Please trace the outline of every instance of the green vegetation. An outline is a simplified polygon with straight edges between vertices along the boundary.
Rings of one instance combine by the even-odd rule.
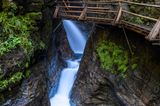
[[[126,77],[126,73],[129,68],[128,65],[129,67],[129,59],[128,52],[126,51],[121,47],[116,45],[116,44],[109,41],[105,42],[107,41],[100,41],[98,44],[96,49],[97,55],[99,58],[101,64],[101,68],[110,72],[114,74],[118,74],[123,77]],[[135,64],[133,64],[132,67],[134,69],[138,66]]]
[[[6,57],[11,54],[11,55],[13,58],[12,62],[11,60],[11,66],[10,63],[7,67],[7,64],[5,68],[12,66],[13,64],[15,68],[14,71],[15,72],[17,73],[13,73],[12,71],[9,73],[7,73],[7,76],[2,76],[4,71],[3,67],[5,63],[9,62],[9,60],[7,60],[1,64],[0,65],[0,91],[2,91],[11,87],[15,84],[19,82],[24,78],[29,77],[31,73],[30,71],[18,71],[19,70],[24,70],[29,68],[30,58],[33,54],[34,51],[38,49],[44,49],[45,47],[44,43],[41,41],[39,36],[35,36],[39,34],[36,20],[37,18],[41,17],[41,13],[29,13],[22,15],[18,14],[17,9],[18,8],[14,2],[7,0],[3,0],[3,11],[0,12],[0,58]],[[13,50],[23,50],[22,53],[23,54],[26,56],[22,57],[22,60],[17,60],[14,61],[14,52],[13,55],[12,53]],[[12,63],[13,60],[14,62],[14,64]],[[11,69],[9,69],[7,70],[13,70]],[[18,72],[16,72],[17,69]]]
[[[11,50],[16,48],[19,47],[23,48],[23,49],[28,56],[32,53],[34,49],[33,44],[34,41],[31,39],[31,35],[33,31],[37,31],[39,29],[36,26],[35,16],[36,17],[38,17],[42,14],[40,13],[29,13],[22,16],[23,15],[15,15],[15,12],[17,8],[15,4],[12,2],[8,4],[8,1],[7,4],[9,5],[4,5],[4,7],[6,7],[3,12],[0,12],[0,38],[1,36],[0,43],[0,56],[1,56],[11,51]],[[43,41],[42,43],[41,41],[40,46],[42,45],[44,47]]]
[[[142,18],[138,17],[125,17],[124,20],[127,21],[137,24],[143,25],[145,22],[146,21]]]
[[[19,47],[23,48],[26,54],[31,54],[33,50],[33,48],[32,41],[30,37],[31,33],[35,28],[34,26],[36,23],[35,21],[31,19],[30,14],[26,14],[25,16],[15,16],[14,14],[5,12],[1,12],[0,15],[0,27],[1,31],[0,36],[4,39],[0,39],[0,56],[4,55],[4,54],[9,52],[13,49],[17,47]],[[35,14],[33,15],[37,15],[39,14]]]
[[[143,6],[133,5],[129,5],[129,11],[131,11],[131,12],[145,16],[151,17],[157,19],[159,18],[160,12],[159,14],[160,9],[158,8]],[[131,15],[126,15],[124,18],[124,20],[137,24],[148,26],[152,26],[155,22],[148,19],[143,18]]]
[[[29,70],[22,72],[17,72],[11,76],[9,77],[11,78],[5,79],[0,81],[0,91],[1,91],[8,88],[14,84],[15,84],[19,82],[24,78],[28,78],[31,74],[31,71]]]
[[[23,73],[22,72],[18,72],[16,73],[9,78],[10,79],[1,80],[0,83],[0,91],[5,89],[12,85],[13,84],[14,84],[20,81],[23,77]]]

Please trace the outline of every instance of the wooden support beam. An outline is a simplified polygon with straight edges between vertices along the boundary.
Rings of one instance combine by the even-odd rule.
[[[67,8],[80,9],[84,9],[84,7],[82,6],[58,6],[61,8]],[[91,9],[100,10],[109,10],[111,8],[99,7],[87,7],[87,9]]]
[[[66,8],[69,9],[66,3],[67,2],[63,0],[63,2]]]
[[[113,13],[117,13],[117,11],[100,11],[102,12],[98,11],[91,11],[87,10],[86,14],[100,14]],[[76,13],[80,13],[79,14],[83,12],[81,11],[76,10],[78,11],[75,10],[70,10],[68,11],[68,10],[64,12],[66,13],[74,13],[72,14]],[[62,11],[58,11],[62,13],[65,11],[60,10]]]
[[[121,2],[124,0],[115,0],[113,1],[84,1],[86,2],[78,1],[66,1],[66,3],[75,4],[80,4],[84,3],[89,4],[108,4]],[[59,4],[63,2],[61,1],[57,1],[58,4],[59,2]]]
[[[160,5],[155,5],[140,3],[133,2],[121,0],[116,0],[112,1],[108,0],[109,1],[104,0],[100,1],[90,1],[84,0],[78,1],[62,0],[58,0],[58,4],[59,3],[62,5],[56,7],[53,17],[55,18],[58,16],[61,18],[72,19],[91,22],[97,23],[104,24],[114,25],[119,23],[119,25],[123,25],[124,27],[139,33],[146,36],[148,35],[148,39],[150,40],[159,38],[158,37],[160,32],[160,19],[156,19],[151,17],[145,16],[125,10],[124,11],[122,7],[122,3],[124,3],[130,5],[134,5],[151,7],[160,8]],[[121,17],[122,17],[124,13],[133,17],[140,17],[156,23],[152,29],[147,27],[147,26],[135,24],[128,21],[124,21]],[[117,9],[112,9],[110,8],[110,4],[111,4],[117,7],[119,6],[118,12]],[[111,18],[107,18],[108,15],[111,15],[108,17],[113,17]]]
[[[55,18],[57,18],[58,13],[59,9],[59,5],[58,7],[57,5],[53,16]]]
[[[87,9],[87,13],[117,13],[119,11],[107,10],[95,10]],[[65,12],[70,13],[81,13],[83,11],[79,10],[65,10]],[[62,11],[58,11],[60,12],[64,12],[64,10],[60,10]]]
[[[116,19],[114,23],[115,24],[119,23],[119,21],[122,15],[122,6],[120,1],[119,3],[119,9],[118,13],[116,17]]]
[[[79,15],[60,15],[61,17],[66,18],[74,18],[78,19],[79,17]]]
[[[112,24],[112,21],[115,19],[106,18],[92,17],[87,17],[84,19],[81,20],[90,20],[91,21],[92,20],[104,22],[105,21],[110,21]],[[59,15],[64,18],[78,19],[79,19],[79,15]]]
[[[85,7],[81,13],[81,14],[78,20],[80,20],[84,19],[87,11],[87,6],[85,6]]]
[[[153,39],[157,39],[155,38],[159,35],[160,29],[160,17],[159,19],[156,23],[147,37],[147,39],[152,40]]]
[[[108,10],[96,10],[88,9],[87,12],[94,12],[107,13],[113,13],[111,12],[115,13],[118,11]]]
[[[106,18],[94,17],[86,17],[86,19],[91,19],[102,20],[100,21],[105,20],[113,21],[115,19]]]

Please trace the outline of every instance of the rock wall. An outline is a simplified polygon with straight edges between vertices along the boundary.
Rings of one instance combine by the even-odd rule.
[[[37,20],[37,24],[39,28],[38,32],[34,32],[39,34],[35,35],[44,42],[46,48],[42,50],[38,50],[34,52],[33,56],[31,59],[31,63],[28,63],[31,65],[25,70],[29,70],[31,72],[29,77],[22,80],[18,85],[14,85],[14,86],[10,91],[6,90],[7,91],[2,92],[3,96],[3,103],[0,103],[0,105],[5,106],[48,106],[50,105],[48,96],[49,98],[48,79],[48,62],[47,58],[49,49],[49,47],[51,43],[55,43],[55,38],[52,31],[56,25],[59,21],[54,21],[52,17],[53,12],[55,3],[54,0],[13,0],[18,6],[19,15],[20,14],[30,13],[33,12],[37,13],[38,12],[42,13],[42,17],[32,17],[34,18],[38,18]],[[22,60],[21,57],[23,57],[23,52],[19,50],[14,51],[19,53],[17,53],[18,60]],[[56,55],[55,49],[53,46],[53,54],[51,55]],[[10,58],[8,56],[6,57],[10,59],[14,57],[10,54]],[[0,3],[0,10],[1,8],[2,7]],[[11,72],[12,70],[14,68],[11,68]],[[33,39],[35,38],[33,35]],[[0,97],[1,99],[1,94]]]
[[[72,102],[78,106],[159,106],[160,102],[159,96],[160,94],[160,77],[159,79],[160,71],[159,73],[160,66],[160,62],[159,64],[160,59],[158,55],[160,51],[159,47],[153,46],[138,34],[133,32],[127,31],[127,33],[132,49],[137,57],[138,57],[138,63],[139,67],[138,69],[133,71],[129,70],[128,70],[126,78],[120,78],[116,75],[112,74],[108,71],[104,70],[100,67],[100,63],[98,58],[96,54],[96,50],[97,43],[99,39],[103,39],[107,41],[111,41],[127,49],[128,49],[128,46],[126,42],[126,39],[121,29],[111,27],[107,26],[105,26],[101,28],[103,29],[97,28],[93,36],[90,36],[89,40],[86,47],[84,55],[82,59],[78,74],[77,73],[77,78],[74,85],[71,97],[72,98]]]

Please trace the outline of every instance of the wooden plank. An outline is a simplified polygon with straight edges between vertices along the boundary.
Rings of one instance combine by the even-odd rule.
[[[114,19],[106,18],[94,17],[86,17],[86,20],[90,20],[103,21],[111,21],[111,24]]]
[[[108,11],[103,11],[91,10],[87,10],[87,13],[117,13],[119,11],[106,10]],[[83,11],[75,10],[66,10],[65,12],[68,13],[81,13]],[[61,11],[58,12],[64,12],[62,9]]]
[[[91,9],[100,10],[109,10],[111,8],[99,7],[87,7],[87,9]],[[60,6],[58,7],[65,8],[71,8],[75,9],[73,8],[78,9],[84,9],[84,7],[82,6],[66,6],[68,7],[64,6]]]
[[[85,7],[79,6],[66,6],[68,7],[64,6],[58,6],[61,8],[71,8],[75,9],[73,8],[78,9],[83,9]]]
[[[104,14],[111,13],[117,13],[117,11],[105,11],[101,12],[97,11],[98,12],[94,11],[89,11],[87,10],[86,14],[97,14],[95,15],[99,14],[106,15]],[[82,11],[78,11],[74,10],[76,11],[72,10],[70,11],[66,11],[64,12],[67,13],[74,13],[72,14],[77,13],[75,14],[79,13],[78,14],[82,13]],[[63,11],[58,11],[62,13],[65,11]]]
[[[86,5],[82,12],[78,20],[80,20],[84,19],[85,16],[87,11],[87,7]]]
[[[115,19],[106,18],[92,17],[87,17],[84,19],[82,20],[90,20],[101,21],[105,20],[103,21],[111,21],[111,22]],[[73,18],[76,19],[74,18],[79,19],[79,15],[60,15],[61,17],[66,18]]]
[[[113,13],[111,12],[115,13],[118,11],[108,10],[96,10],[88,9],[87,12],[99,12],[108,13],[110,12]]]
[[[155,38],[159,35],[160,29],[160,19],[159,19],[154,26],[149,34],[147,38],[150,40],[155,39],[157,39]]]
[[[85,1],[85,3],[86,4],[106,4],[115,3],[118,2],[116,3],[121,2],[124,0],[115,0],[113,1]],[[66,3],[75,4],[80,4],[84,3],[84,2],[80,1],[66,1]],[[59,2],[59,4],[63,2],[61,1],[57,1],[58,4]]]
[[[122,10],[122,12],[133,15],[139,17],[153,21],[158,21],[158,19],[153,18],[145,16],[131,12],[124,10]]]
[[[57,5],[53,16],[55,18],[57,18],[58,13],[59,9],[59,5],[58,7]]]
[[[71,17],[76,18],[78,19],[79,17],[79,15],[59,15],[62,17],[66,17],[73,18]]]

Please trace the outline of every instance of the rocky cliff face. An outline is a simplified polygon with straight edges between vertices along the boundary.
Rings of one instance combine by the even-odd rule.
[[[54,24],[54,21],[52,17],[53,12],[55,3],[54,0],[13,0],[18,6],[18,14],[35,13],[39,13],[43,15],[39,17],[32,17],[35,18],[38,26],[38,31],[31,35],[32,39],[36,40],[41,39],[45,44],[46,49],[40,50],[35,50],[35,51],[32,55],[31,62],[26,64],[28,68],[24,68],[27,67],[24,65],[23,67],[17,68],[17,64],[4,64],[5,62],[10,61],[10,63],[14,63],[18,61],[25,61],[26,57],[25,58],[23,50],[19,49],[19,48],[14,51],[10,52],[12,53],[7,54],[3,57],[1,57],[0,63],[3,63],[6,67],[4,71],[5,71],[6,76],[11,74],[9,73],[14,73],[20,69],[28,70],[26,74],[28,77],[23,79],[23,80],[0,93],[0,98],[1,102],[0,105],[5,106],[47,106],[49,105],[48,84],[48,66],[47,68],[48,63],[47,56],[47,52],[49,45],[53,42],[55,38],[52,39],[52,32],[54,28],[57,23],[55,22]],[[2,9],[2,5],[0,3],[0,10]],[[5,0],[1,0],[0,2],[5,2]],[[32,35],[37,35],[35,36]],[[55,49],[54,52],[55,54]],[[5,70],[10,70],[8,71]]]
[[[92,36],[90,36],[90,38],[87,44],[83,58],[81,62],[81,63],[73,89],[71,97],[73,102],[74,103],[78,106],[159,106],[160,102],[160,88],[159,83],[160,85],[160,81],[159,74],[160,76],[159,67],[159,63],[160,57],[159,59],[158,53],[160,52],[159,47],[151,46],[152,45],[139,36],[137,38],[137,34],[132,32],[128,31],[127,32],[132,49],[134,51],[135,55],[138,59],[137,65],[138,63],[139,67],[139,68],[133,71],[129,70],[127,72],[127,77],[125,78],[121,78],[118,76],[109,72],[109,71],[105,70],[100,67],[100,63],[98,58],[96,54],[96,49],[97,43],[99,39],[103,39],[107,41],[111,41],[115,43],[120,46],[122,46],[127,49],[128,49],[128,44],[127,46],[126,40],[121,30],[117,28],[114,28],[104,27],[104,29],[99,30],[99,28],[95,31],[96,33]]]

